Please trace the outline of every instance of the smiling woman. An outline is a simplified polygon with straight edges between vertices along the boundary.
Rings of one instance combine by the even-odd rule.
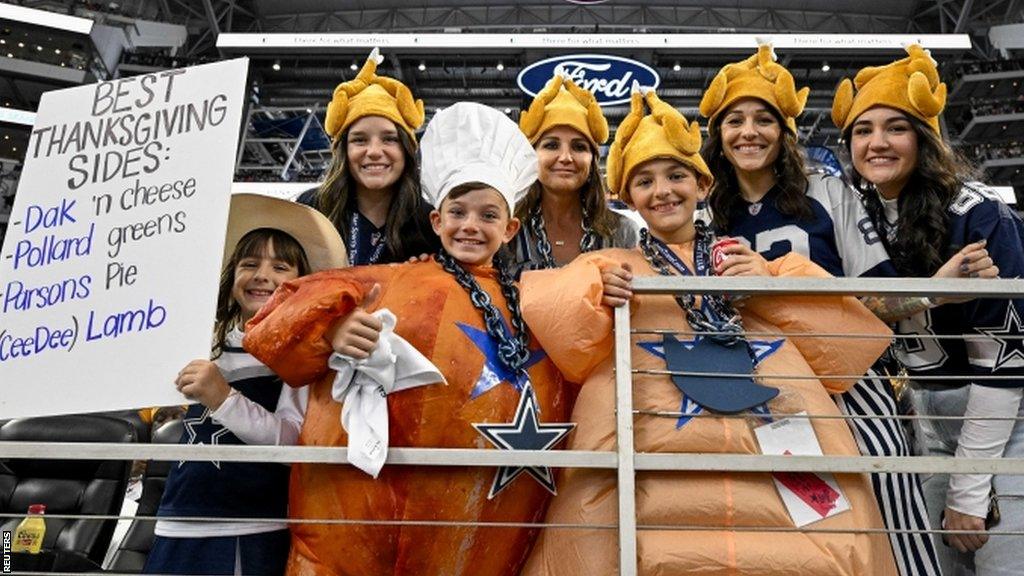
[[[900,276],[918,277],[939,276],[952,267],[953,275],[1015,278],[1024,275],[1024,222],[987,187],[971,182],[971,171],[941,138],[940,117],[946,102],[946,87],[930,54],[917,44],[906,48],[907,56],[887,65],[862,69],[853,80],[843,79],[836,93],[831,114],[850,149],[854,170],[851,178],[866,199],[871,216]],[[1014,340],[1021,337],[1022,298],[934,303],[897,323],[897,332],[914,340],[900,340],[894,351],[911,376],[910,391],[917,412],[926,418],[919,423],[920,452],[927,456],[989,458],[1024,457],[1024,358]],[[1024,493],[1024,477],[980,474],[932,475],[924,480],[925,496],[933,526],[976,533],[946,535],[937,545],[945,574],[970,572],[982,576],[1000,576],[1024,573],[1024,561],[1018,538],[984,533],[995,524],[1009,535],[1024,528],[1024,500],[1005,496]],[[964,375],[969,383],[960,386],[937,386],[926,380],[937,375]],[[1002,380],[970,383],[973,373]],[[986,247],[975,257],[965,254],[978,245]],[[972,341],[943,337],[974,334]],[[950,423],[927,418],[964,418]],[[988,269],[974,270],[979,263]]]
[[[520,128],[534,146],[538,156],[539,176],[527,195],[515,208],[516,215],[524,224],[513,244],[517,271],[551,268],[564,265],[582,253],[609,247],[634,247],[637,241],[637,227],[629,220],[611,211],[606,204],[605,191],[598,164],[598,146],[608,139],[608,125],[593,94],[560,75],[555,75],[535,98],[527,112],[520,118]]]
[[[409,89],[397,80],[376,74],[376,67],[384,59],[374,50],[354,80],[339,85],[329,106],[325,127],[332,140],[332,163],[320,188],[308,191],[299,197],[299,202],[315,207],[332,220],[345,242],[351,265],[406,261],[410,256],[437,252],[437,237],[430,232],[429,207],[421,201],[416,154],[415,131],[424,121],[423,102],[413,99]]]
[[[891,275],[894,269],[858,195],[838,178],[806,174],[794,119],[802,113],[810,90],[797,90],[792,74],[778,63],[771,45],[762,45],[751,58],[724,66],[704,94],[699,111],[708,118],[709,137],[702,153],[716,179],[708,200],[717,234],[735,237],[738,242],[723,249],[728,256],[715,270],[722,275],[765,275],[769,263],[796,251],[834,276],[870,276]],[[911,531],[928,529],[927,515],[916,475],[877,475],[872,478],[875,495],[888,528],[894,531],[889,538],[902,576],[939,575],[935,551],[927,537]],[[841,411],[855,417],[850,423],[859,447],[865,455],[908,455],[908,442],[901,427],[887,425],[898,409],[889,380],[870,376],[895,369],[880,361],[851,389],[835,397]]]

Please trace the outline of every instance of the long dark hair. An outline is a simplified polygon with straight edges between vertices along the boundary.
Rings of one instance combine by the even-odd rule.
[[[612,237],[617,230],[618,220],[607,204],[605,184],[600,172],[598,151],[592,149],[592,160],[588,177],[586,181],[579,191],[581,206],[590,218],[589,226],[599,235],[608,238]],[[524,222],[533,209],[540,204],[543,187],[538,179],[530,188],[526,196],[518,202],[515,208],[515,217]]]
[[[311,269],[302,246],[290,235],[278,229],[268,228],[259,228],[249,232],[242,237],[237,244],[230,259],[225,263],[220,276],[214,331],[214,342],[212,348],[212,358],[218,358],[226,348],[226,336],[241,319],[241,308],[232,295],[232,291],[235,279],[235,270],[239,262],[245,258],[266,256],[272,244],[275,257],[298,269],[299,277],[310,273]]]
[[[861,192],[869,215],[881,235],[884,244],[897,271],[903,276],[930,277],[958,248],[948,246],[949,237],[948,228],[949,222],[948,207],[960,192],[962,184],[973,176],[974,169],[948,146],[932,129],[917,119],[908,115],[907,118],[917,136],[918,149],[916,167],[898,196],[897,239],[890,243],[885,231],[888,225],[884,217],[884,207],[873,185],[857,172],[855,166],[851,171],[851,180],[856,189]],[[843,134],[848,148],[851,144],[852,127]]]
[[[408,237],[410,228],[406,225],[419,216],[420,190],[415,143],[405,130],[395,127],[405,156],[404,169],[395,185],[396,189],[391,200],[384,226],[387,246],[392,255],[400,258],[404,255],[406,244],[416,244],[415,240],[422,240]],[[316,208],[334,223],[342,238],[348,238],[349,227],[348,216],[355,208],[349,204],[355,202],[356,183],[348,168],[347,148],[348,130],[332,146],[332,162],[325,175],[325,179],[317,193]],[[418,230],[418,226],[411,229]]]
[[[810,202],[806,195],[808,183],[802,150],[795,136],[787,127],[783,119],[772,106],[765,105],[780,126],[780,151],[772,167],[776,176],[776,186],[779,190],[776,200],[776,206],[780,212],[798,219],[810,219],[813,214]],[[720,126],[726,114],[720,114],[714,125],[709,127],[709,136],[702,149],[701,153],[715,179],[709,194],[708,203],[713,215],[713,224],[719,230],[729,232],[731,214],[740,204],[742,198],[735,169],[725,155]]]

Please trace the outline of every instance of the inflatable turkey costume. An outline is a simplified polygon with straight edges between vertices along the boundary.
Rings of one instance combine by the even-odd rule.
[[[895,575],[890,545],[884,533],[857,533],[883,527],[866,475],[837,473],[830,487],[821,475],[805,474],[650,471],[636,474],[637,554],[640,575],[651,576]],[[757,428],[790,414],[839,415],[830,395],[848,388],[855,380],[815,379],[822,376],[862,374],[888,345],[889,330],[853,297],[753,296],[740,309],[750,354],[746,361],[760,377],[773,374],[796,377],[763,379],[762,385],[779,389],[777,396],[744,412],[745,418],[718,417],[686,394],[671,376],[643,371],[664,371],[681,345],[680,357],[695,363],[708,351],[708,335],[697,335],[677,301],[670,295],[637,295],[631,300],[631,328],[677,330],[675,338],[649,333],[632,335],[631,357],[634,371],[634,436],[636,453],[762,454]],[[571,417],[578,426],[567,447],[572,450],[615,450],[616,422],[611,309],[601,306],[603,269],[629,263],[634,275],[656,276],[655,262],[673,259],[693,273],[698,258],[707,259],[705,237],[691,219],[694,240],[670,245],[646,234],[637,250],[609,249],[584,255],[563,269],[526,273],[523,278],[523,312],[550,357],[569,379],[583,383]],[[630,175],[650,160],[669,158],[687,167],[707,186],[712,177],[699,155],[700,131],[650,91],[632,96],[632,111],[622,124],[609,154],[609,187],[632,203],[629,192]],[[613,529],[543,529],[523,573],[527,576],[610,576],[618,573],[618,535]],[[609,470],[571,469],[560,477],[559,492],[547,512],[546,523],[607,525],[618,523],[616,474]],[[838,419],[815,419],[810,434],[825,455],[858,455],[858,449],[845,421]],[[804,257],[792,254],[768,263],[771,276],[829,276]],[[762,334],[834,332],[838,326],[846,333],[880,336],[862,339],[766,336]],[[812,532],[797,532],[793,513],[806,504],[821,516],[799,524]],[[749,396],[765,392],[763,387],[748,381]],[[690,309],[713,303],[689,296]],[[786,505],[782,493],[804,502]],[[688,363],[672,370],[696,370]],[[645,100],[652,113],[643,115]],[[757,528],[787,530],[770,533]]]
[[[310,399],[299,443],[312,446],[349,446],[349,433],[341,425],[343,406],[332,391],[335,373],[327,368],[332,349],[324,334],[359,304],[374,284],[381,284],[382,294],[370,312],[387,308],[398,319],[393,334],[410,344],[440,370],[446,380],[388,394],[389,446],[483,448],[491,446],[474,424],[513,422],[528,376],[542,421],[565,422],[571,402],[559,373],[534,342],[527,341],[518,367],[506,365],[500,348],[524,332],[518,312],[518,291],[509,277],[490,266],[463,266],[445,252],[438,261],[333,270],[283,285],[248,327],[245,347],[292,386],[310,385]],[[525,473],[494,495],[496,468],[386,466],[376,479],[350,466],[295,464],[292,471],[289,512],[292,518],[367,521],[536,522],[542,517],[551,493]],[[466,526],[372,525],[356,524],[294,524],[289,574],[361,576],[392,575],[514,576],[520,572],[537,530]],[[434,115],[421,144],[423,191],[436,208],[459,185],[478,182],[499,192],[507,205],[505,215],[536,178],[536,154],[515,124],[501,113],[478,104],[459,103]],[[502,338],[494,338],[481,310],[486,299],[504,323]],[[475,292],[463,287],[465,283],[477,285]]]

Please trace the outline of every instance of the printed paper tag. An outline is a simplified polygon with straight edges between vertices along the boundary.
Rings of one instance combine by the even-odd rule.
[[[801,527],[850,509],[850,505],[831,474],[823,474],[788,472],[776,472],[773,476],[776,487],[795,525]],[[764,455],[823,455],[810,420],[805,418],[791,419],[787,418],[763,425],[753,429]]]

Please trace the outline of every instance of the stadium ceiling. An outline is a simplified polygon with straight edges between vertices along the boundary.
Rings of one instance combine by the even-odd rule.
[[[345,1],[313,0],[47,0],[15,0],[23,6],[101,19],[111,13],[185,25],[189,28],[188,55],[216,54],[215,39],[220,32],[459,32],[549,33],[710,32],[784,33],[801,32],[881,34],[906,33],[968,33],[983,38],[990,25],[1021,20],[1021,0],[776,0],[769,2],[750,0],[704,0],[694,1],[650,0],[608,0],[588,3],[559,0],[367,0]],[[987,39],[974,43],[981,52],[989,50]]]
[[[347,1],[305,0],[15,0],[22,6],[49,10],[112,24],[148,20],[182,25],[187,31],[187,40],[174,54],[176,64],[243,55],[250,56],[254,109],[270,122],[310,113],[322,121],[323,109],[338,83],[352,78],[368,50],[364,42],[352,48],[304,49],[294,47],[256,49],[217,47],[221,34],[436,34],[575,35],[583,39],[597,35],[744,34],[763,36],[798,33],[821,35],[878,35],[964,34],[970,37],[971,49],[935,52],[949,79],[958,60],[992,60],[998,55],[988,40],[990,26],[1024,21],[1024,0],[716,0],[610,0],[587,4],[558,0],[365,0]],[[530,102],[515,82],[523,67],[552,55],[585,51],[576,49],[502,48],[480,46],[469,49],[416,50],[385,47],[382,73],[400,78],[432,109],[470,98],[506,110],[514,117]],[[832,92],[840,78],[853,76],[862,66],[884,63],[898,54],[898,46],[884,50],[844,49],[779,49],[781,59],[793,72],[798,86],[810,86],[812,91],[807,111],[799,123],[808,142],[829,143],[839,137],[829,119]],[[722,65],[750,53],[750,48],[707,51],[645,47],[599,50],[649,64],[661,76],[660,94],[692,117],[704,88]],[[163,64],[142,62],[149,52],[144,47],[122,57],[121,74],[153,71]],[[604,109],[614,126],[626,112],[624,105]],[[0,81],[0,97],[17,96],[8,84]],[[18,100],[33,101],[32,87],[25,85]]]

